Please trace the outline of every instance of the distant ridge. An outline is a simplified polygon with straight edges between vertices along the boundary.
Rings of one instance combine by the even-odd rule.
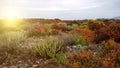
[[[116,16],[118,17],[114,17],[114,19],[120,19],[120,16]]]

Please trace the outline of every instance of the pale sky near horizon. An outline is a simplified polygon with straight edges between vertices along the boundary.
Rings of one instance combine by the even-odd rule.
[[[18,17],[28,18],[26,17],[33,18],[52,18],[69,19],[87,19],[92,18],[90,19],[94,18],[92,19],[99,18],[110,18],[118,16],[120,16],[120,0],[0,0],[0,18],[7,15],[9,12],[9,14],[13,14]]]

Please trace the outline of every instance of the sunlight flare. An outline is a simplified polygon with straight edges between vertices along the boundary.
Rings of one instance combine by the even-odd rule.
[[[4,24],[9,27],[13,27],[17,25],[15,24],[18,24],[18,19],[17,15],[18,17],[20,13],[15,9],[11,8],[5,8],[3,11],[3,16]]]
[[[4,14],[4,15],[7,19],[7,20],[11,22],[15,20],[15,17],[17,17],[18,13],[15,9],[6,9],[3,14]]]

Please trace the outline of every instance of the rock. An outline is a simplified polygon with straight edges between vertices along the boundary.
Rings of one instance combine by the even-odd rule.
[[[18,63],[22,63],[22,61],[18,61]]]
[[[0,68],[2,68],[2,65],[0,65]]]
[[[28,68],[28,64],[25,64],[25,68]]]
[[[87,50],[91,47],[86,46],[81,47],[86,50]]]
[[[31,67],[35,68],[39,65],[35,64]]]
[[[78,47],[75,45],[71,47],[76,48]]]
[[[69,46],[65,47],[67,48],[67,51],[72,51],[72,48]]]
[[[23,66],[24,65],[20,64],[19,63],[18,68],[22,68]]]
[[[16,66],[11,66],[8,68],[19,68]]]
[[[3,68],[9,68],[5,66],[4,66]]]

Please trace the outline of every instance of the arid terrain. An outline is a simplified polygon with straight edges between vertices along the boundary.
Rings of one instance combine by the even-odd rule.
[[[17,18],[13,21],[9,21],[6,19],[1,19],[0,22],[0,68],[4,67],[9,68],[59,68],[119,68],[120,66],[120,20],[110,19],[98,19],[94,20],[90,19],[80,20],[70,20],[50,19],[29,18],[23,19],[17,19]]]

